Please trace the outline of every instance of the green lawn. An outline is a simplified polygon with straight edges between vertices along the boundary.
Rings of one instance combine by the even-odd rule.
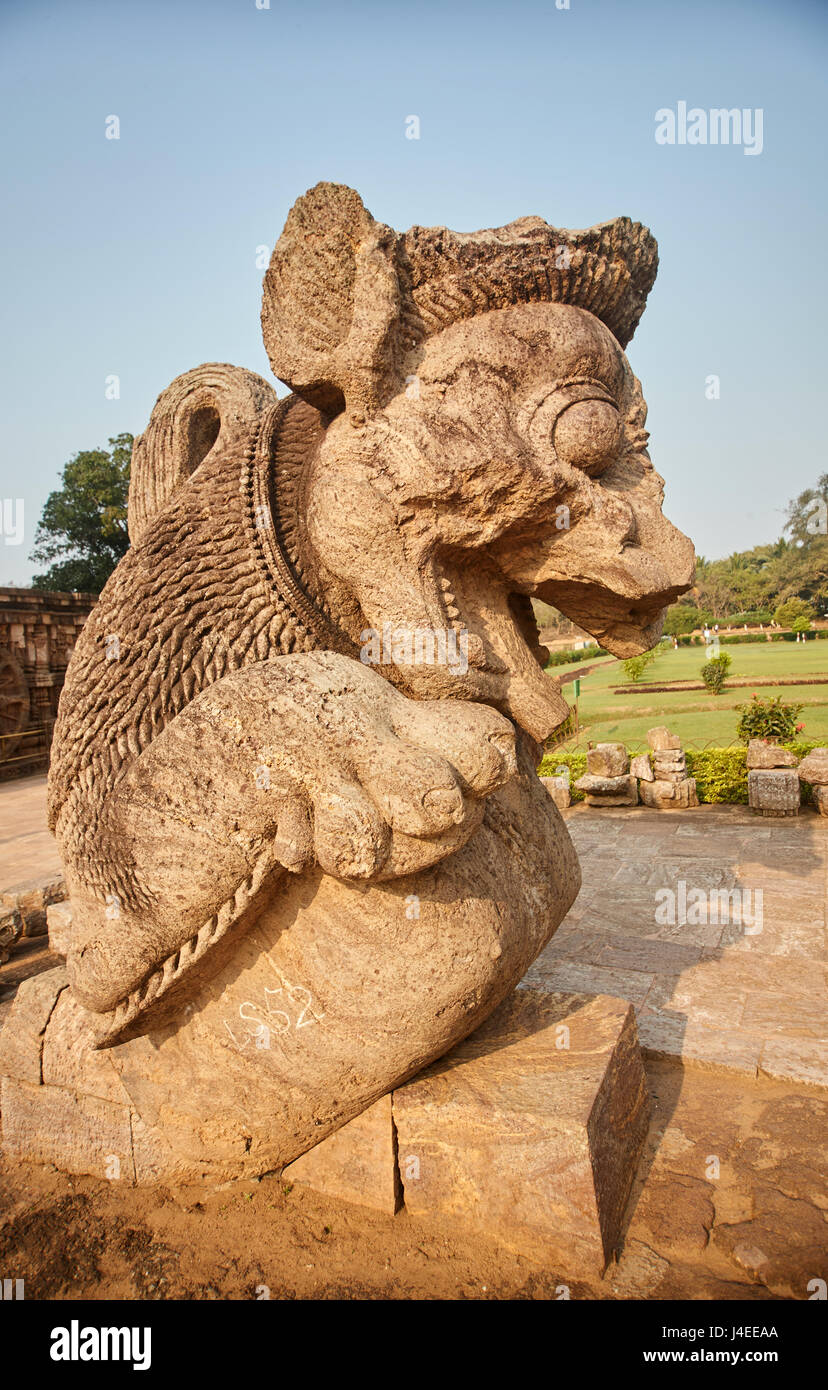
[[[706,655],[703,648],[664,648],[650,667],[635,694],[615,695],[612,688],[629,683],[620,661],[609,661],[582,679],[579,703],[580,733],[578,742],[619,741],[630,747],[645,747],[647,730],[657,724],[666,724],[687,746],[724,745],[736,742],[737,705],[750,699],[752,689],[743,686],[712,697],[703,691],[657,692],[647,688],[673,680],[697,680]],[[828,642],[804,643],[754,643],[721,648],[732,657],[731,677],[740,678],[828,674]],[[757,691],[763,698],[780,693],[784,700],[804,704],[799,719],[805,726],[802,738],[828,740],[828,686],[758,686]],[[566,673],[578,674],[578,663],[549,672],[557,677]],[[564,688],[564,696],[572,703],[572,684]]]

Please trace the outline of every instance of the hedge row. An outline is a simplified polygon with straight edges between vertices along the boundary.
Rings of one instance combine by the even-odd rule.
[[[699,801],[708,804],[748,804],[747,772],[745,747],[686,750],[688,775],[695,778]],[[539,771],[541,776],[554,776],[558,767],[569,767],[572,802],[582,801],[585,795],[575,789],[574,784],[586,771],[586,751],[558,751],[554,749],[544,755]],[[783,745],[801,759],[814,747],[823,746],[816,741],[800,740]],[[810,786],[802,784],[802,803],[808,803],[812,800]]]
[[[797,633],[787,631],[781,632],[776,631],[764,632],[749,631],[741,633],[726,635],[719,635],[718,640],[721,645],[763,642],[770,640],[772,642],[796,642]],[[682,634],[677,639],[679,646],[705,646],[706,642],[703,636],[696,635]],[[805,640],[828,640],[828,629],[813,629],[803,633]]]
[[[546,668],[574,663],[590,658],[609,655],[603,648],[591,646],[581,649],[567,649],[550,653]]]

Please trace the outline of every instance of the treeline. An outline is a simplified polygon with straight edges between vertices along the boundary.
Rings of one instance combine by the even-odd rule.
[[[828,472],[820,477],[815,488],[807,489],[789,503],[783,534],[777,542],[734,553],[724,559],[709,561],[702,556],[698,557],[694,587],[670,611],[671,627],[682,620],[681,609],[694,608],[704,620],[721,623],[727,621],[734,625],[793,621],[797,615],[819,617],[828,615]],[[780,607],[786,609],[791,608],[781,620],[778,615]],[[672,628],[677,632],[691,630],[684,625]],[[791,604],[790,600],[800,600],[800,605]]]

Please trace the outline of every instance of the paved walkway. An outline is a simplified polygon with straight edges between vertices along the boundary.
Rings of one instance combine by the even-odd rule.
[[[681,1058],[689,1063],[810,1084],[828,1086],[828,1008],[826,1004],[826,893],[828,886],[828,821],[805,809],[796,819],[763,819],[743,807],[707,806],[684,812],[661,812],[644,808],[595,809],[577,806],[564,814],[582,863],[583,889],[552,941],[527,974],[526,982],[553,990],[599,992],[627,998],[636,1006],[641,1044],[650,1055]]]
[[[62,872],[55,841],[46,826],[46,774],[41,774],[0,783],[0,893],[27,881]]]

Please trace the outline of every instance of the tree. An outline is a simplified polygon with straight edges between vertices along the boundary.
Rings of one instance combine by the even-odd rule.
[[[712,622],[712,615],[708,612],[699,611],[696,607],[680,603],[675,603],[668,608],[664,624],[664,633],[670,636],[691,633],[696,629],[700,629]]]
[[[48,564],[49,568],[33,578],[33,587],[42,590],[84,591],[99,593],[129,545],[127,526],[127,504],[133,435],[124,433],[109,439],[110,450],[98,449],[79,452],[65,465],[61,475],[62,487],[48,495],[35,536],[35,544],[30,556],[34,562]]]
[[[826,520],[828,520],[828,473],[820,476],[815,488],[806,489],[788,504],[786,521],[784,529],[790,534],[796,545],[810,545],[815,538],[826,534]]]
[[[809,624],[814,615],[812,606],[800,597],[791,597],[778,606],[774,614],[774,621],[781,627],[791,628],[798,619],[807,619]]]
[[[652,648],[639,655],[624,660],[623,667],[627,678],[634,683],[638,683],[651,663],[655,660],[658,653],[656,649]]]

